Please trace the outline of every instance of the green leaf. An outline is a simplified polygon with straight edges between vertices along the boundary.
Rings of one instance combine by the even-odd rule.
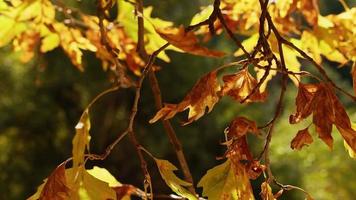
[[[231,199],[236,200],[238,199],[236,186],[238,185],[236,177],[232,166],[230,160],[228,160],[222,164],[215,167],[207,171],[207,172],[203,177],[198,184],[198,187],[203,187],[203,196],[206,196],[210,200]]]
[[[89,146],[90,136],[89,132],[90,128],[90,122],[88,110],[85,110],[82,115],[79,122],[78,123],[75,128],[76,129],[76,133],[73,139],[72,143],[73,147],[72,151],[73,157],[73,168],[76,168],[84,164],[84,154],[86,150],[89,150]]]
[[[191,186],[192,184],[185,181],[177,177],[174,173],[177,169],[173,164],[166,160],[156,159],[155,157],[155,161],[158,167],[160,173],[163,179],[170,188],[177,194],[190,200],[197,200],[199,199],[186,188],[187,186]]]

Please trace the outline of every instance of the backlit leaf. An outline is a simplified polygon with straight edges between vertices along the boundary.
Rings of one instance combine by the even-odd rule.
[[[175,175],[174,171],[178,170],[177,169],[173,164],[166,160],[156,159],[155,160],[155,161],[158,167],[160,173],[163,179],[166,183],[174,192],[182,197],[186,198],[190,200],[195,200],[199,199],[186,188],[187,186],[191,186],[192,184],[185,181],[179,178]]]
[[[182,125],[185,125],[197,120],[205,114],[206,110],[208,110],[207,113],[211,112],[214,106],[219,100],[218,91],[220,90],[220,86],[217,80],[216,71],[212,71],[201,78],[183,100],[183,101],[178,104],[167,104],[159,111],[157,113],[150,121],[150,123],[153,123],[160,119],[166,120],[172,118],[176,113],[181,112],[189,108],[188,120]]]
[[[303,147],[308,145],[312,143],[313,141],[312,137],[309,132],[307,127],[306,129],[305,129],[298,131],[297,135],[295,136],[291,142],[291,147],[292,149],[301,150]]]
[[[257,80],[249,73],[247,68],[245,68],[237,73],[229,75],[226,75],[223,77],[224,85],[222,88],[222,95],[228,95],[235,99],[237,101],[241,101],[243,100],[250,95],[253,90],[257,85]],[[267,96],[266,92],[260,92],[259,89],[255,89],[254,93],[246,100],[246,102],[250,102],[263,101],[265,100]]]
[[[72,143],[73,147],[72,151],[73,157],[73,167],[74,169],[84,164],[84,154],[86,150],[89,150],[90,133],[89,135],[90,126],[89,111],[85,110],[75,128],[76,129],[76,133],[73,139]]]

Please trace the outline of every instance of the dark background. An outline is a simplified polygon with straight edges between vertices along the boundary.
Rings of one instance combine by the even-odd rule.
[[[73,66],[62,50],[57,49],[26,64],[20,63],[10,46],[0,49],[0,199],[9,200],[24,199],[29,197],[58,164],[71,156],[71,141],[75,132],[74,128],[84,108],[98,93],[110,87],[107,75],[102,69],[100,63],[92,53],[86,53],[84,58],[85,72],[81,73]],[[330,151],[316,136],[312,145],[299,152],[293,151],[289,147],[291,139],[303,125],[289,125],[288,117],[294,110],[295,86],[289,85],[283,115],[278,122],[272,143],[271,152],[272,169],[277,179],[282,183],[300,186],[310,192],[315,199],[330,200],[339,199],[350,200],[356,197],[356,162],[349,157],[343,146],[342,139],[338,133],[334,133],[334,150]],[[186,113],[180,114],[171,121],[182,143],[196,184],[207,170],[220,163],[215,157],[222,155],[225,150],[221,143],[224,139],[223,131],[231,120],[237,116],[246,116],[262,124],[269,120],[273,114],[275,102],[279,92],[276,81],[272,81],[269,87],[270,96],[267,103],[259,104],[240,105],[227,98],[218,103],[212,112],[191,125],[183,127],[179,123],[186,118]],[[105,96],[99,100],[90,111],[92,127],[91,132],[91,152],[102,153],[107,145],[111,143],[127,125],[127,118],[133,101],[134,89],[123,89]],[[205,73],[228,60],[198,57],[169,51],[171,63],[158,62],[162,68],[157,74],[161,86],[164,102],[176,103],[180,101],[198,79]],[[147,121],[155,114],[154,102],[148,83],[145,81],[135,129],[140,141],[155,157],[167,159],[179,166],[161,123],[150,125]],[[89,162],[87,168],[96,165],[107,168],[120,182],[133,184],[137,186],[142,186],[142,175],[136,153],[127,137],[114,150],[107,160],[98,162]],[[154,7],[153,15],[180,24],[189,24],[191,17],[198,11],[200,6],[212,2],[200,0],[171,0],[157,1],[151,0],[144,3]],[[337,70],[337,64],[326,62],[324,66],[333,79],[346,90],[352,91],[349,64]],[[161,192],[170,192],[161,179],[152,160],[147,157],[154,184],[154,189]],[[321,14],[340,13],[343,9],[337,0],[330,1],[325,0],[320,2]],[[349,99],[341,97],[352,121],[356,121],[356,107]],[[89,1],[74,4],[71,0],[71,5],[79,7],[89,13],[95,12],[95,2]],[[261,151],[262,140],[250,138],[251,148],[256,154]],[[304,195],[297,191],[290,191],[280,199],[303,199]],[[231,48],[224,38],[211,43],[221,48]],[[257,199],[262,178],[252,181]],[[304,64],[303,69],[311,71],[310,65]],[[350,5],[356,1],[348,1]]]

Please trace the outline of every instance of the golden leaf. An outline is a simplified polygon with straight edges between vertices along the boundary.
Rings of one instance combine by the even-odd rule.
[[[241,101],[243,100],[250,95],[253,90],[257,85],[257,80],[249,73],[247,68],[246,68],[237,73],[229,75],[225,75],[223,78],[224,84],[221,91],[222,95],[228,95],[230,96],[237,101]],[[261,92],[257,88],[254,92],[245,102],[250,102],[263,101],[267,98],[267,93],[265,92]]]
[[[75,169],[84,164],[84,154],[86,150],[89,150],[90,133],[89,135],[90,126],[89,111],[85,110],[75,128],[76,129],[76,133],[72,141],[73,149],[72,148],[73,160],[73,168]]]
[[[187,186],[191,186],[192,184],[185,181],[177,177],[174,173],[177,169],[173,164],[166,160],[156,159],[155,157],[155,161],[158,167],[160,173],[163,179],[170,188],[177,194],[190,200],[197,200],[199,199],[186,188]]]
[[[198,44],[199,41],[193,32],[186,32],[184,27],[180,26],[179,28],[169,27],[163,28],[156,28],[156,32],[164,39],[174,46],[184,51],[185,52],[190,53],[196,55],[211,57],[221,57],[225,55],[225,53],[219,51],[213,50],[211,50]]]
[[[312,137],[309,132],[307,127],[306,129],[300,130],[298,132],[296,136],[295,136],[291,142],[291,148],[293,149],[300,150],[305,146],[312,143],[313,141]]]

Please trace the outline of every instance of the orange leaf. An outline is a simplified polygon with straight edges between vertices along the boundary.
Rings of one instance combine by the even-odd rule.
[[[291,143],[291,148],[293,149],[300,150],[305,146],[312,143],[313,141],[312,137],[309,132],[307,127],[306,129],[305,129],[298,131],[297,135],[294,137]]]
[[[247,132],[256,133],[258,133],[259,132],[257,128],[257,126],[255,122],[248,119],[244,117],[237,117],[230,123],[229,128],[229,136],[230,138],[234,138],[234,137],[238,138],[242,136],[246,135]]]
[[[222,89],[222,95],[228,95],[235,99],[237,101],[241,101],[247,97],[253,90],[256,86],[257,84],[257,80],[249,73],[247,68],[246,68],[237,73],[229,75],[227,75],[223,77],[224,85]],[[261,94],[258,88],[246,101],[247,102],[259,101],[263,101],[267,98],[266,92],[262,92]]]
[[[199,41],[193,32],[186,32],[184,27],[180,26],[179,28],[172,27],[160,28],[156,28],[156,32],[164,39],[174,46],[188,53],[190,53],[196,55],[211,57],[221,57],[225,55],[225,53],[220,51],[212,50],[209,49],[198,44]]]
[[[261,190],[260,195],[263,200],[276,200],[276,198],[274,196],[272,192],[272,189],[271,188],[267,182],[263,182],[261,185]]]
[[[65,168],[65,164],[62,164],[56,168],[48,178],[48,179],[42,191],[39,199],[44,200],[65,200],[69,198],[70,198],[70,190],[66,185]]]
[[[318,1],[316,0],[301,0],[299,6],[300,11],[301,11],[304,16],[306,21],[311,25],[317,25],[318,21],[319,10],[318,5]]]
[[[289,120],[291,124],[294,124],[307,117],[311,114],[314,108],[313,100],[315,92],[317,91],[318,87],[317,85],[311,84],[304,84],[300,83],[298,92],[296,100],[296,104],[297,110],[295,114],[290,116]]]
[[[153,123],[161,119],[167,120],[175,116],[176,113],[181,112],[189,108],[188,120],[182,125],[186,125],[194,121],[195,121],[201,117],[206,113],[206,108],[209,114],[214,106],[219,100],[218,91],[220,90],[220,86],[218,83],[216,75],[216,71],[212,71],[200,79],[186,96],[183,101],[178,104],[167,104],[161,109],[157,113],[149,122]]]

